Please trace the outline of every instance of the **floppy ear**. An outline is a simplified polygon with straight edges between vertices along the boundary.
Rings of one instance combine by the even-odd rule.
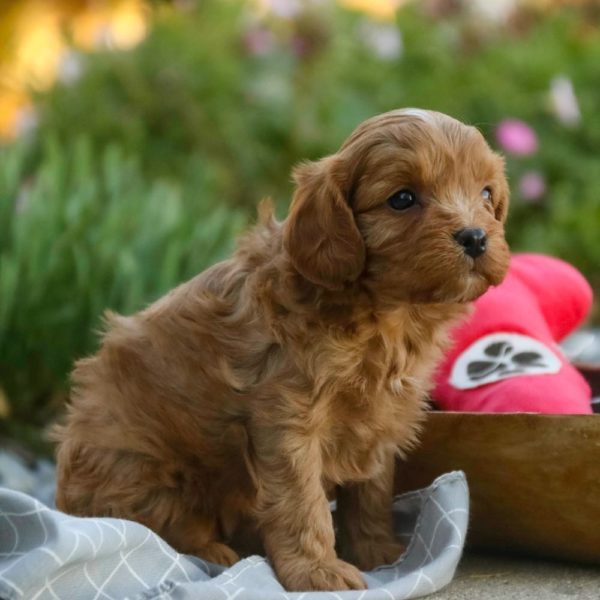
[[[508,212],[510,200],[510,192],[508,182],[504,179],[502,188],[501,197],[501,201],[496,211],[496,218],[504,224],[505,224],[508,216]]]
[[[507,220],[510,196],[510,190],[507,178],[505,172],[505,159],[499,155],[497,155],[499,159],[498,163],[501,176],[498,183],[499,195],[499,202],[496,208],[495,213],[496,219],[504,224]]]
[[[302,164],[294,170],[294,177],[297,187],[288,216],[284,225],[283,242],[293,266],[307,279],[330,290],[341,289],[345,282],[356,280],[363,270],[365,259],[365,245],[355,222],[353,214],[340,188],[340,184],[335,181],[332,170],[336,165],[336,157],[328,157],[317,162]]]

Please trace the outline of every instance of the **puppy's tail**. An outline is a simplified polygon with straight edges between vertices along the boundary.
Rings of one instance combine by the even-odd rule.
[[[268,197],[260,201],[257,207],[257,221],[259,225],[267,227],[272,227],[276,224],[276,220],[274,214],[274,207],[272,199]]]

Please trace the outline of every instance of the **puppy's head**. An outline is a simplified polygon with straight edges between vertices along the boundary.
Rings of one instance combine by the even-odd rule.
[[[509,251],[503,234],[509,197],[502,158],[491,150],[478,130],[440,113],[415,109],[388,112],[366,121],[355,130],[337,153],[314,163],[301,164],[294,173],[297,188],[284,229],[284,246],[294,266],[306,279],[333,291],[358,280],[382,301],[425,303],[466,302],[478,298],[489,286],[501,283],[508,267]]]

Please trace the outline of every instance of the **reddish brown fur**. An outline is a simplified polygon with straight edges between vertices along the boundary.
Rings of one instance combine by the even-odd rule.
[[[339,548],[342,556],[364,569],[396,559],[402,549],[392,536],[390,509],[393,457],[414,446],[424,410],[431,372],[444,346],[449,325],[466,313],[468,302],[502,280],[508,264],[508,251],[502,232],[509,198],[501,158],[491,152],[479,132],[439,113],[410,110],[387,113],[362,123],[335,155],[299,167],[295,173],[297,188],[287,220],[276,223],[265,206],[258,225],[243,239],[233,257],[210,268],[131,318],[111,315],[99,354],[78,362],[73,375],[74,389],[66,423],[57,428],[59,477],[57,505],[73,514],[118,516],[146,523],[179,551],[230,564],[238,558],[229,545],[243,528],[257,526],[269,557],[285,587],[294,590],[363,588],[364,584],[357,568],[337,558],[327,492],[338,485]],[[473,261],[453,239],[453,233],[466,225],[485,228],[490,239],[487,254]],[[420,195],[420,204],[400,213],[388,207],[385,199],[401,188],[413,187]],[[480,198],[484,185],[493,188],[493,205]]]

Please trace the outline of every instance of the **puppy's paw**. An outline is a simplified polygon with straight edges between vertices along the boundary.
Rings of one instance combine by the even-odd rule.
[[[301,560],[292,561],[277,571],[281,582],[288,591],[337,591],[366,589],[366,585],[359,570],[352,565],[336,558],[328,561],[316,562]]]
[[[405,547],[394,539],[390,540],[364,539],[355,543],[350,553],[345,557],[362,570],[368,571],[382,565],[388,565],[394,563],[402,554],[405,550]]]
[[[204,560],[221,565],[227,566],[231,566],[239,561],[240,559],[237,553],[228,546],[222,543],[214,541],[211,541],[202,546],[195,549],[194,554]]]

